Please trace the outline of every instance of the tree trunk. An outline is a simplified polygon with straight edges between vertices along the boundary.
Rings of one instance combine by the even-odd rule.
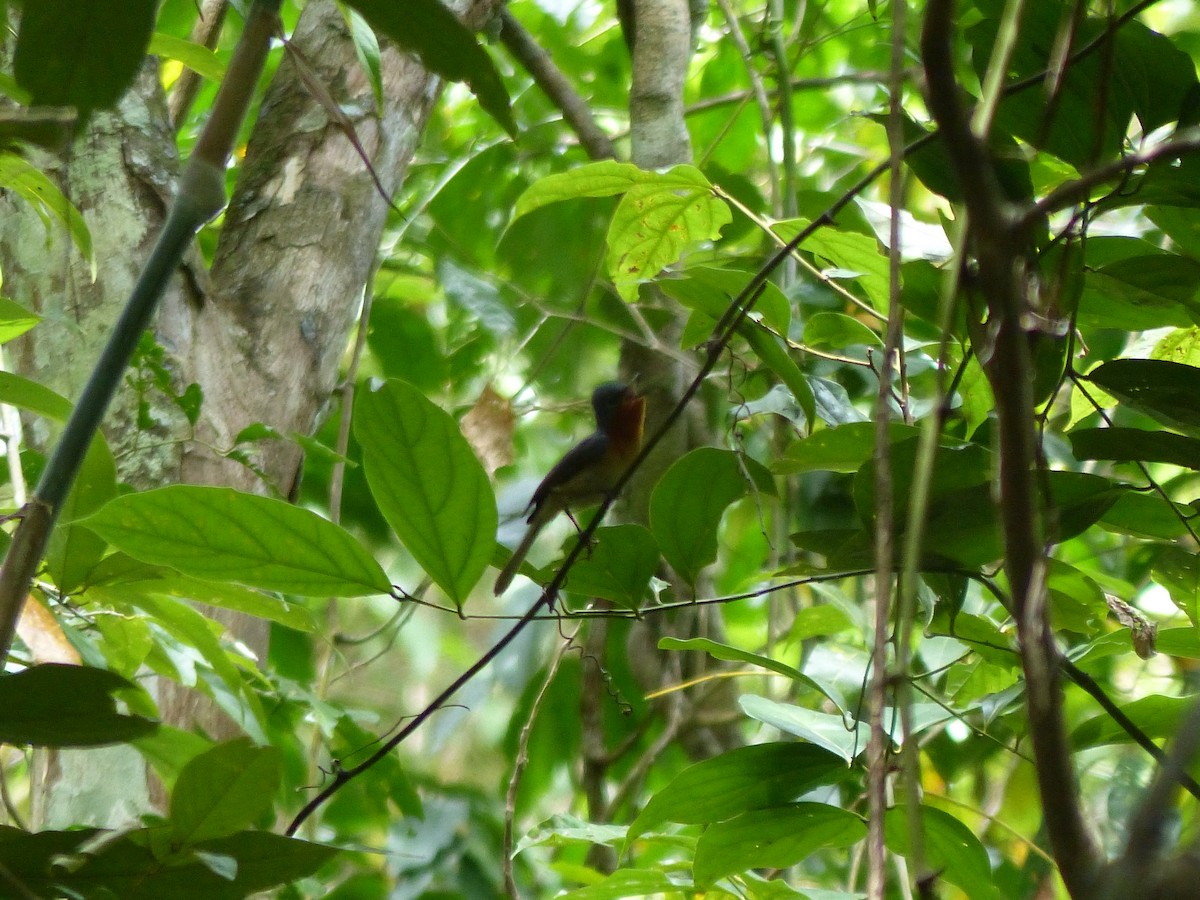
[[[180,386],[197,383],[205,396],[194,440],[184,443],[186,422],[166,404],[158,417],[175,441],[146,441],[131,417],[129,396],[116,402],[105,431],[123,457],[122,475],[140,488],[179,481],[289,494],[296,483],[302,451],[288,440],[269,443],[256,461],[261,476],[209,449],[230,447],[241,428],[260,421],[286,434],[311,432],[327,408],[346,341],[357,315],[389,207],[350,141],[307,90],[294,59],[283,60],[264,101],[224,223],[210,277],[194,265],[163,301],[156,330]],[[0,197],[0,258],[7,294],[47,317],[17,349],[19,371],[75,397],[159,230],[178,166],[156,67],[151,63],[116,111],[98,114],[67,163],[52,168],[65,192],[82,209],[92,231],[100,270],[96,283],[59,231],[46,247],[41,226],[26,204]],[[377,117],[375,96],[358,63],[341,14],[331,0],[314,0],[305,7],[292,39],[341,108],[349,111],[359,139],[389,194],[399,185],[442,85],[414,60],[391,49],[383,49],[384,110]],[[127,777],[111,778],[112,760],[97,774],[93,751],[69,752],[46,767],[43,808],[55,812],[51,826],[68,823],[121,824],[149,807],[144,764],[132,748],[118,748]],[[183,729],[198,728],[215,738],[230,737],[238,728],[202,695],[163,678],[159,698],[162,721]],[[267,653],[268,623],[245,615],[204,608],[261,662]],[[105,785],[118,796],[96,798]]]

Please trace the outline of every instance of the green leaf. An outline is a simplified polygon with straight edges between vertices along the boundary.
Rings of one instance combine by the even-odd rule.
[[[825,273],[840,280],[852,279],[858,281],[871,307],[885,314],[889,304],[889,285],[888,258],[881,253],[875,238],[845,230],[825,228],[812,233],[802,244],[802,249],[814,255],[819,262],[836,271]],[[774,223],[771,230],[783,241],[791,241],[812,223],[805,219],[793,219]]]
[[[779,339],[754,322],[746,322],[739,328],[739,333],[747,340],[757,357],[781,379],[805,414],[808,429],[811,430],[817,416],[816,401],[813,388]]]
[[[1108,613],[1108,608],[1103,592],[1093,579],[1075,567],[1057,559],[1049,559],[1047,563],[1046,580],[1052,624],[1056,630],[1064,629],[1091,636],[1101,627]]]
[[[774,659],[710,640],[705,638],[681,639],[666,637],[660,639],[658,645],[660,649],[704,652],[718,660],[743,662],[760,667],[808,686],[827,696],[822,686],[798,670]]]
[[[149,761],[168,792],[172,790],[180,773],[189,761],[213,747],[213,742],[197,734],[164,724],[159,726],[153,733],[131,741],[144,758]]]
[[[128,741],[153,732],[158,724],[145,718],[118,713],[113,693],[120,690],[136,690],[133,684],[113,672],[88,667],[56,664],[41,664],[16,674],[0,676],[0,741],[8,744],[59,747],[95,746]]]
[[[677,461],[666,472],[655,487],[650,502],[650,525],[663,555],[679,575],[693,585],[702,569],[717,559],[717,531],[724,509],[747,492],[747,486],[734,453],[714,448],[698,448]]]
[[[623,194],[608,230],[608,269],[620,295],[630,301],[636,299],[638,284],[654,278],[662,269],[678,261],[685,246],[719,237],[720,229],[733,220],[728,205],[714,194],[711,184],[697,168],[687,165],[676,166],[664,173],[644,171],[628,163],[603,161],[545,177],[534,184],[518,199],[514,212],[514,220],[547,204],[580,197],[599,197]]]
[[[1200,261],[1169,253],[1156,252],[1149,254],[1125,257],[1093,268],[1086,276],[1079,304],[1078,319],[1083,326],[1142,330],[1172,325],[1178,327],[1189,325],[1196,315],[1200,315],[1200,305],[1196,301],[1196,285],[1200,279]]]
[[[375,30],[384,34],[405,50],[417,54],[426,68],[450,80],[467,82],[481,105],[511,136],[516,137],[517,131],[504,84],[489,55],[453,12],[438,0],[406,0],[402,4],[390,0],[348,0],[348,4],[359,11]]]
[[[377,37],[363,17],[355,10],[348,7],[344,9],[347,22],[358,59],[370,81],[378,110],[382,111],[383,93],[381,51]]]
[[[1090,372],[1086,378],[1124,403],[1169,426],[1200,432],[1200,405],[1195,402],[1200,393],[1200,368],[1164,360],[1140,359],[1117,359],[1103,364]]]
[[[883,342],[879,335],[859,320],[843,314],[828,312],[819,312],[806,319],[804,331],[804,344],[813,347],[826,347],[839,350],[853,345],[882,346]]]
[[[117,494],[117,475],[115,461],[105,444],[98,440],[92,440],[70,492],[59,513],[59,521],[53,531],[47,547],[45,562],[56,585],[63,592],[73,592],[83,583],[88,573],[102,558],[107,548],[106,542],[89,529],[75,524],[76,520],[96,511]]]
[[[21,305],[5,297],[0,297],[0,344],[5,343],[25,333],[35,326],[41,320],[40,316],[28,310]]]
[[[0,371],[0,402],[22,408],[59,422],[65,421],[71,414],[72,404],[66,399],[49,388],[30,380],[8,372]]]
[[[92,439],[70,492],[59,513],[59,519],[47,547],[46,562],[57,587],[64,591],[73,591],[80,585],[87,572],[100,560],[107,545],[92,532],[73,523],[73,519],[93,511],[116,494],[116,463],[103,436],[98,433]],[[0,401],[46,417],[57,422],[65,421],[72,413],[72,404],[54,391],[40,384],[7,372],[0,372]]]
[[[773,462],[771,468],[776,474],[789,475],[812,471],[825,471],[845,473],[854,473],[873,457],[875,442],[875,424],[870,422],[844,424],[837,427],[819,430],[804,438],[793,442],[784,455]],[[890,442],[894,444],[920,436],[919,428],[892,421],[889,425]]]
[[[454,420],[413,387],[401,381],[388,381],[372,390],[358,391],[354,411],[354,433],[362,446],[364,470],[368,484],[382,514],[416,561],[455,603],[460,606],[492,560],[498,519],[495,497],[484,470]]]
[[[281,753],[276,747],[256,747],[247,739],[242,738],[217,745],[193,758],[180,773],[171,796],[169,819],[174,846],[179,847],[230,835],[261,818],[270,811],[281,776]]]
[[[868,728],[865,722],[849,722],[841,715],[834,715],[753,695],[744,695],[739,700],[739,705],[748,716],[808,741],[813,746],[840,757],[848,764],[867,749]]]
[[[703,241],[717,240],[722,227],[733,220],[728,204],[714,195],[711,186],[698,169],[688,166],[676,166],[651,182],[634,185],[624,194],[613,215],[608,234],[608,269],[619,295],[630,302],[637,298],[638,285],[655,277],[666,267],[679,261],[685,247]]]
[[[1068,434],[1073,454],[1079,460],[1096,460],[1162,462],[1200,470],[1200,440],[1168,432],[1122,427],[1075,429]]]
[[[814,746],[798,743],[774,742],[738,748],[690,766],[654,795],[631,825],[626,840],[624,853],[636,838],[662,823],[703,824],[724,820],[748,811],[789,803],[816,786],[835,782],[845,771],[845,766],[833,755]]]
[[[559,895],[559,900],[624,900],[630,898],[657,896],[672,897],[681,895],[684,889],[670,880],[665,873],[657,869],[643,869],[621,868],[598,883],[564,893]]]
[[[154,854],[162,827],[125,832],[120,835],[95,829],[60,832],[19,833],[0,836],[0,862],[22,885],[39,896],[116,897],[126,900],[239,900],[312,874],[338,852],[333,848],[265,832],[245,831],[196,845],[191,852],[170,856],[168,864]],[[214,860],[236,860],[236,875],[231,879],[213,871]]]
[[[602,597],[631,609],[638,609],[646,595],[648,584],[659,562],[659,552],[652,534],[644,527],[633,523],[599,528],[595,535],[597,542],[590,552],[580,559],[570,571],[566,585],[569,590],[591,596]]]
[[[160,32],[155,32],[150,39],[148,53],[164,58],[176,60],[206,79],[219,83],[224,79],[226,68],[225,64],[215,52],[200,44]]]
[[[1193,624],[1200,627],[1200,561],[1194,553],[1181,547],[1172,546],[1163,548],[1154,561],[1152,572],[1155,581],[1166,588],[1177,607],[1186,614]]]
[[[1184,716],[1196,702],[1196,694],[1178,697],[1153,694],[1118,706],[1122,712],[1149,737],[1156,740],[1174,737]],[[1071,743],[1077,749],[1133,742],[1130,734],[1107,713],[1102,713],[1087,720],[1076,727],[1071,734]]]
[[[567,172],[548,175],[541,178],[526,189],[517,200],[513,212],[513,221],[549,204],[584,197],[598,198],[619,195],[629,190],[634,186],[652,181],[656,173],[645,171],[630,163],[606,160],[576,167]]]
[[[316,629],[316,621],[311,611],[305,607],[286,600],[275,594],[265,593],[234,584],[205,581],[181,575],[175,570],[138,561],[121,552],[109,554],[86,574],[86,584],[91,587],[119,586],[123,591],[188,600],[237,611],[275,622],[300,631],[311,632]]]
[[[929,871],[936,871],[947,881],[959,887],[973,900],[988,900],[999,897],[993,877],[987,852],[981,842],[963,822],[937,808],[921,806],[921,819],[923,824],[925,863]],[[884,819],[884,841],[890,851],[906,857],[911,851],[911,840],[907,812],[902,804],[886,811]]]
[[[702,834],[697,843],[693,867],[694,879],[698,887],[707,888],[721,878],[755,868],[785,869],[803,862],[810,855],[823,849],[849,847],[866,837],[866,823],[856,814],[826,804],[804,802],[791,805],[748,811],[729,820],[712,824]]]
[[[815,637],[831,636],[850,629],[855,626],[849,615],[842,609],[829,602],[819,605],[802,609],[797,612],[788,633],[788,642],[797,643]]]
[[[310,596],[356,596],[390,592],[390,582],[380,566],[348,532],[311,511],[269,498],[218,487],[175,485],[116,498],[80,522],[135,559],[170,567],[190,576],[213,581],[230,581],[264,589]]]
[[[1151,358],[1164,360],[1192,366],[1200,366],[1200,328],[1191,325],[1191,327],[1175,329],[1158,341],[1151,354]],[[1200,222],[1193,213],[1188,216],[1200,228]]]
[[[153,28],[157,3],[153,0],[93,0],[82,6],[71,0],[40,0],[25,4],[19,27],[13,67],[18,84],[30,92],[33,104],[40,106],[73,106],[86,111],[113,106],[132,82],[142,64]]]
[[[682,273],[683,277],[666,280],[661,285],[663,290],[690,308],[703,312],[714,321],[721,319],[734,299],[742,293],[754,276],[755,272],[707,265],[691,265]],[[751,321],[757,322],[761,316],[761,322],[777,335],[789,335],[791,320],[791,305],[787,297],[775,283],[767,280],[751,314]]]
[[[1194,515],[1194,510],[1184,504],[1171,504],[1156,494],[1147,494],[1130,491],[1121,495],[1099,521],[1103,527],[1119,533],[1170,540],[1180,537],[1187,533],[1186,521]]]
[[[91,235],[87,225],[79,211],[47,176],[24,159],[12,153],[0,152],[0,187],[12,190],[28,202],[41,218],[48,234],[53,219],[64,226],[80,254],[89,265],[92,279],[96,277],[97,269]]]
[[[135,608],[149,614],[160,627],[207,662],[221,682],[225,696],[211,685],[211,691],[222,707],[239,726],[256,739],[266,741],[262,726],[266,717],[257,693],[248,685],[230,656],[222,647],[216,632],[221,627],[205,617],[188,603],[174,599],[113,589],[95,588],[93,592],[97,598],[120,608]]]

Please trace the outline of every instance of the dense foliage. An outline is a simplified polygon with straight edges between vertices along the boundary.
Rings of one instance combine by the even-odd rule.
[[[900,12],[892,2],[718,2],[697,18],[684,95],[693,162],[651,172],[629,163],[630,45],[612,6],[515,0],[474,39],[437,4],[360,0],[344,10],[365,77],[384,91],[380,42],[390,35],[456,83],[445,89],[389,216],[344,371],[353,393],[339,391],[317,435],[289,435],[261,422],[218,451],[253,470],[264,443],[298,440],[307,455],[295,504],[267,477],[256,494],[208,484],[127,490],[105,437],[92,442],[35,581],[0,693],[7,824],[0,829],[0,883],[15,896],[240,897],[275,886],[287,897],[702,896],[751,898],[1153,896],[1197,837],[1193,750],[1151,794],[1162,746],[1199,740],[1191,698],[1200,645],[1200,564],[1194,523],[1200,462],[1200,130],[1200,23],[1186,4],[936,1]],[[637,374],[637,352],[677,362],[685,377],[670,389],[692,443],[651,486],[634,480],[631,502],[580,541],[567,521],[544,534],[520,585],[495,599],[491,581],[523,527],[517,516],[538,477],[590,426],[584,401],[596,383]],[[215,52],[190,44],[192,2],[113,3],[111,40],[79,26],[81,53],[60,26],[83,19],[78,0],[27,3],[0,89],[18,102],[103,109],[125,90],[148,43],[169,91],[185,64],[210,79],[176,134],[184,157],[194,148],[241,27],[234,14]],[[129,830],[28,830],[32,748],[115,744],[134,745],[161,779],[170,802]],[[31,163],[43,136],[0,123],[0,188],[17,192],[76,247],[66,265],[93,266],[87,210]],[[581,138],[497,33],[515,21],[549,54],[616,148],[610,160]],[[194,426],[210,401],[199,384],[175,384],[159,346],[146,338],[125,377],[151,434],[163,398]],[[223,742],[157,720],[148,673],[207,694],[246,734]],[[270,621],[270,657],[256,661],[188,602],[196,600]],[[0,400],[51,422],[68,418],[72,401],[21,375],[1,374]],[[48,326],[15,295],[0,300],[0,339]],[[24,449],[25,475],[42,470],[44,454]],[[210,257],[223,219],[199,234]],[[52,647],[93,668],[56,666]],[[11,469],[10,511],[17,512],[20,467]]]

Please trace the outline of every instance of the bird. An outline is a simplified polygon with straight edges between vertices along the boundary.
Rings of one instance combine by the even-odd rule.
[[[629,386],[620,382],[605,382],[594,389],[591,400],[596,422],[596,430],[567,452],[550,470],[535,491],[526,510],[528,527],[522,540],[497,578],[494,591],[497,596],[507,589],[542,528],[562,510],[571,517],[571,508],[579,508],[601,502],[609,495],[640,450],[644,425],[645,399]]]

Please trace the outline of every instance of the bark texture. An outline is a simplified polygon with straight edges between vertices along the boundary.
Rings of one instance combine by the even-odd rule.
[[[185,379],[201,384],[205,396],[197,442],[188,445],[181,462],[180,481],[292,493],[303,458],[299,446],[282,440],[263,445],[257,463],[269,484],[248,468],[213,453],[208,447],[227,448],[244,427],[260,421],[284,434],[312,432],[325,411],[338,377],[338,365],[359,308],[389,206],[349,139],[307,89],[295,58],[283,59],[260,111],[237,187],[225,217],[207,294],[200,304],[179,300],[165,306],[160,319],[161,339],[176,356]],[[292,38],[314,75],[346,113],[388,194],[400,183],[442,84],[415,60],[389,48],[383,51],[384,111],[378,117],[371,85],[359,66],[342,15],[331,0],[315,0],[306,6]],[[196,721],[217,734],[229,729],[202,696],[169,682],[162,693],[163,713],[172,720]],[[267,648],[268,623],[220,610],[207,610],[262,660]]]
[[[132,424],[129,398],[119,401],[105,428],[119,454],[125,448],[123,476],[140,487],[179,481],[289,494],[296,482],[302,452],[289,441],[265,446],[257,462],[261,476],[211,450],[229,447],[244,426],[261,421],[284,434],[312,432],[329,401],[349,332],[356,318],[388,207],[350,141],[307,90],[294,60],[284,59],[269,88],[221,234],[211,277],[197,264],[184,273],[160,309],[157,331],[180,387],[197,382],[205,395],[194,442],[187,442],[183,418],[162,406],[163,433],[180,440],[147,442]],[[154,67],[150,64],[116,111],[98,114],[66,163],[45,162],[92,228],[100,271],[94,285],[87,268],[58,231],[48,239],[35,214],[19,201],[0,197],[0,259],[7,293],[47,317],[16,350],[19,371],[74,398],[139,272],[163,219],[178,166],[167,111]],[[441,85],[411,57],[383,50],[384,110],[379,115],[370,85],[359,66],[341,14],[331,0],[313,0],[305,8],[293,38],[320,81],[348,115],[387,192],[399,185]],[[129,798],[138,778],[112,778],[84,761],[74,774],[52,759],[44,806],[59,822],[113,824],[146,808],[145,796],[131,808],[95,798],[93,791],[104,781]],[[163,679],[158,702],[163,720],[179,728],[200,728],[217,739],[240,731],[205,696]],[[267,652],[268,624],[244,615],[204,608],[261,661]],[[97,817],[97,809],[112,809],[113,816]]]
[[[0,262],[6,295],[39,313],[44,320],[25,337],[7,346],[9,367],[71,399],[77,397],[150,251],[170,203],[179,166],[155,63],[149,62],[115,109],[94,114],[88,130],[62,159],[40,154],[30,158],[79,209],[91,233],[97,266],[95,276],[62,227],[45,228],[36,211],[12,193],[0,193]],[[129,746],[98,750],[48,750],[37,753],[33,806],[35,826],[62,827],[78,822],[115,827],[134,820],[150,806],[144,759]],[[178,443],[147,439],[136,427],[136,398],[128,391],[118,397],[106,418],[105,432],[121,464],[122,476],[142,488],[174,479],[179,457]],[[26,419],[25,435],[33,446],[45,451],[55,436],[44,419]],[[163,403],[151,412],[167,437],[183,418]],[[173,281],[171,297],[193,289],[199,269],[191,269],[190,275]]]

